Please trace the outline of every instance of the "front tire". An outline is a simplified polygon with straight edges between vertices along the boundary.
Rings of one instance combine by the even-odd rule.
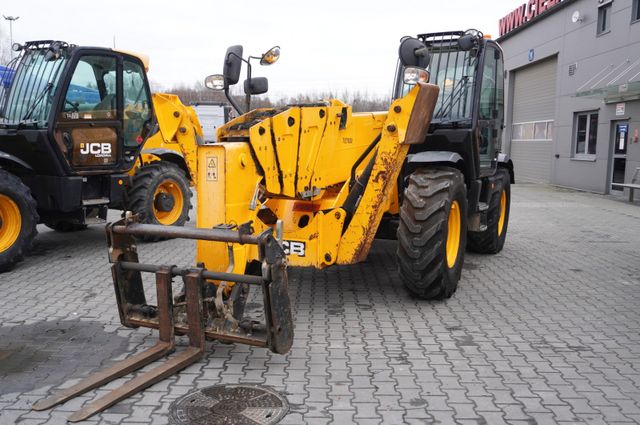
[[[13,268],[16,263],[22,261],[25,255],[31,248],[37,232],[36,226],[39,220],[36,203],[32,196],[29,188],[16,176],[4,170],[0,170],[0,272],[6,272]]]
[[[487,213],[487,229],[482,232],[469,232],[468,237],[468,246],[470,251],[483,254],[498,254],[503,248],[505,243],[509,219],[511,195],[510,190],[510,176],[506,170],[501,169],[496,172],[496,182],[499,188],[492,195]]]
[[[466,244],[467,222],[467,205],[466,188],[463,175],[459,170],[447,167],[435,167],[416,171],[409,176],[409,181],[400,210],[400,222],[397,233],[398,243],[397,257],[401,279],[409,292],[423,299],[447,299],[456,291],[462,269]]]
[[[189,211],[191,207],[191,199],[192,193],[189,187],[189,182],[183,170],[173,163],[159,161],[143,166],[136,170],[132,180],[132,186],[128,193],[128,209],[142,217],[142,223],[182,226],[189,218]],[[161,239],[157,237],[144,237],[143,240],[154,241]]]

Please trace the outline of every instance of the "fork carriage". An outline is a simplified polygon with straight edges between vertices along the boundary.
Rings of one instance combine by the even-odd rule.
[[[175,351],[175,335],[188,335],[189,346],[156,368],[142,374],[71,415],[68,420],[72,422],[83,420],[152,385],[201,359],[204,353],[206,340],[217,340],[265,347],[276,353],[285,353],[290,349],[293,339],[293,327],[288,290],[285,253],[281,245],[274,237],[270,229],[254,236],[250,222],[233,229],[225,225],[212,229],[173,227],[138,223],[135,215],[107,226],[107,237],[115,292],[121,323],[128,328],[147,327],[159,330],[159,341],[152,347],[92,375],[75,385],[35,404],[33,410],[45,410],[141,368],[158,359]],[[202,263],[195,268],[139,263],[135,240],[135,236],[175,237],[228,243],[229,271],[234,268],[233,244],[256,245],[259,255],[260,270],[254,274],[240,274],[208,270]],[[262,287],[264,306],[264,324],[243,316],[249,285]],[[142,273],[154,273],[158,300],[156,305],[148,305],[143,286]],[[174,297],[172,285],[174,277],[181,277],[184,284],[184,293]]]

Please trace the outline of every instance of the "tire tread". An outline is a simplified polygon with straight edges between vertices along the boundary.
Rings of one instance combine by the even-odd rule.
[[[8,188],[16,192],[19,196],[23,198],[26,211],[20,210],[23,224],[27,214],[30,216],[29,227],[23,231],[22,229],[18,240],[15,245],[0,255],[0,272],[5,272],[10,270],[19,262],[23,260],[25,255],[29,253],[32,249],[34,240],[37,234],[37,225],[39,221],[39,215],[37,211],[37,204],[31,193],[29,187],[24,184],[20,178],[4,170],[0,170],[0,190]],[[13,251],[5,258],[4,254],[9,251]]]
[[[397,259],[401,279],[409,291],[420,298],[429,299],[441,299],[450,297],[455,290],[458,281],[452,282],[446,274],[446,258],[443,245],[446,237],[447,213],[455,188],[464,187],[464,178],[458,170],[446,167],[417,170],[408,177],[408,184],[400,211],[400,222],[397,235],[398,240]]]
[[[184,194],[184,202],[187,202],[186,214],[178,219],[174,225],[180,226],[189,220],[188,211],[192,208],[191,199],[193,194],[190,188],[188,180],[183,170],[176,165],[172,163],[164,161],[155,161],[137,169],[132,179],[132,184],[127,193],[128,203],[127,209],[137,214],[143,214],[142,223],[157,224],[154,218],[150,216],[148,208],[150,202],[149,198],[153,196],[152,189],[155,180],[161,178],[161,176],[169,174],[182,180],[187,188],[187,190]],[[165,238],[155,236],[145,236],[140,239],[151,242],[159,241]]]

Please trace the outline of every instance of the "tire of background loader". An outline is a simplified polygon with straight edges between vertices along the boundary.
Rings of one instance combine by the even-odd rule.
[[[456,291],[463,265],[467,230],[467,205],[466,188],[463,175],[459,170],[448,167],[434,167],[427,169],[419,169],[411,174],[400,210],[400,221],[397,233],[398,241],[397,258],[401,280],[409,291],[416,296],[425,299],[447,299]],[[447,258],[447,244],[449,229],[449,216],[455,201],[460,214],[458,247],[453,265],[449,266]]]
[[[468,232],[468,247],[470,251],[483,254],[498,254],[503,248],[505,243],[509,219],[511,194],[510,193],[510,177],[507,170],[498,169],[496,182],[500,185],[498,190],[492,195],[487,214],[487,229],[482,232]],[[501,232],[499,232],[500,216],[502,211],[501,206],[501,199],[503,192],[506,198],[504,213],[504,218]]]
[[[67,221],[57,221],[53,222],[48,222],[44,225],[57,232],[65,233],[72,232],[81,231],[87,229],[88,226],[85,224],[76,223]]]
[[[15,264],[21,261],[31,248],[37,232],[36,226],[39,220],[39,216],[37,212],[37,205],[31,194],[30,190],[19,178],[4,170],[0,170],[0,213],[3,221],[0,233],[0,244],[11,243],[0,252],[0,272],[5,272],[11,270]],[[17,235],[9,230],[11,225],[9,219],[14,224]],[[15,218],[19,218],[20,222],[16,222]]]
[[[191,202],[192,193],[189,187],[189,182],[183,170],[173,163],[158,161],[138,168],[133,176],[131,188],[128,192],[128,209],[134,213],[142,216],[141,223],[158,224],[163,224],[181,226],[189,219],[189,212],[192,207]],[[183,200],[183,205],[179,215],[172,223],[160,223],[156,216],[154,206],[154,198],[156,191],[160,185],[169,182],[176,185],[180,192]],[[140,239],[147,241],[157,241],[164,238],[148,236]]]

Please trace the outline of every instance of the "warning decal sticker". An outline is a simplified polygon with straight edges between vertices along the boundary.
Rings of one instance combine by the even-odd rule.
[[[218,179],[218,157],[216,156],[211,156],[206,158],[207,166],[207,173],[206,180],[209,181],[217,181]]]

